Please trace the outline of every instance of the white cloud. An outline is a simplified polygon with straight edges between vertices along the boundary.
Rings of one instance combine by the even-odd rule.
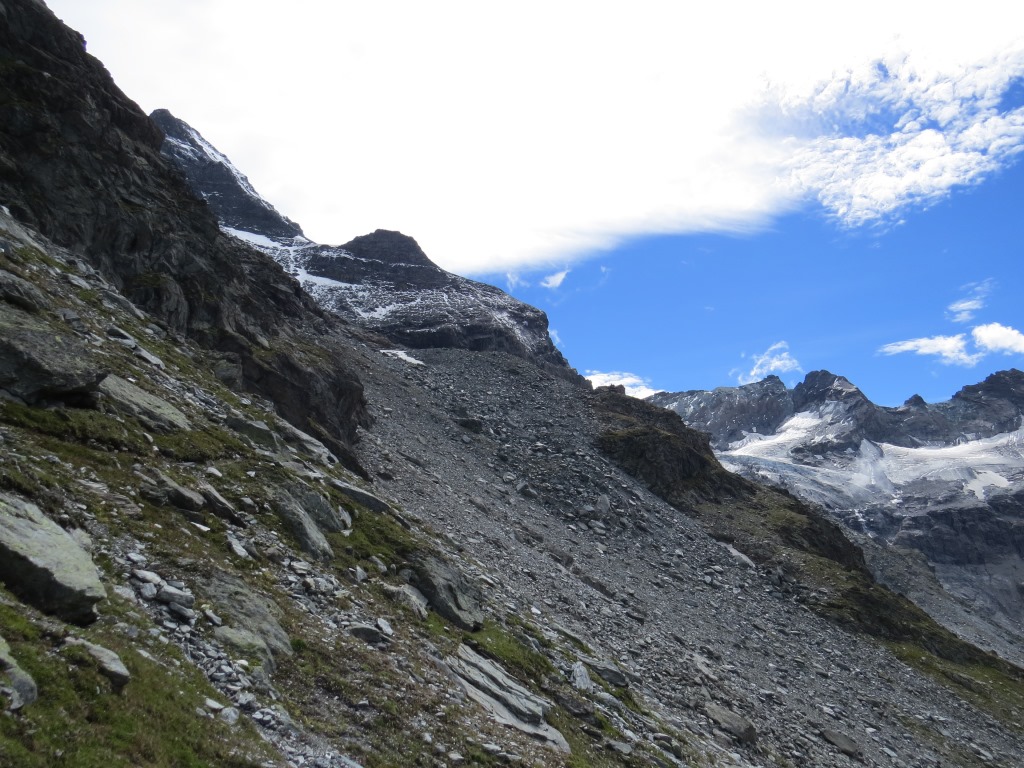
[[[624,372],[601,372],[593,370],[587,370],[586,378],[596,387],[621,385],[625,387],[626,394],[638,398],[646,398],[660,391],[652,388],[649,380],[632,373]]]
[[[559,334],[557,330],[553,328],[549,328],[549,335],[551,339],[553,344],[558,347],[562,347],[562,341]]]
[[[339,243],[378,228],[399,229],[415,237],[430,257],[444,267],[467,275],[556,266],[639,234],[758,230],[812,196],[847,225],[897,218],[907,205],[925,205],[1002,167],[1024,144],[1024,110],[1000,111],[1000,99],[1011,79],[1024,73],[1024,3],[976,0],[967,14],[955,7],[863,0],[853,13],[845,4],[693,3],[657,0],[631,6],[626,16],[615,3],[521,1],[512,14],[492,4],[467,1],[336,3],[295,0],[284,15],[270,0],[216,0],[145,4],[135,0],[49,0],[50,8],[82,32],[122,88],[147,110],[165,106],[190,123],[233,160],[261,193],[320,242]]]
[[[802,371],[800,364],[789,352],[788,343],[784,341],[779,341],[769,347],[764,353],[754,356],[752,368],[746,372],[740,371],[735,373],[740,384],[747,384],[762,380],[768,375],[796,371]]]
[[[987,352],[1009,354],[1024,354],[1024,334],[1014,328],[995,323],[985,324],[972,329],[972,335],[976,345]]]
[[[951,303],[947,308],[947,315],[954,322],[968,322],[974,319],[975,313],[984,308],[986,299],[994,285],[994,281],[988,279],[981,282],[969,284],[963,287],[969,291],[966,296]]]
[[[540,282],[541,286],[548,289],[556,289],[560,287],[570,271],[569,269],[565,269],[549,275],[543,278]]]
[[[890,355],[908,353],[937,356],[940,362],[946,365],[974,366],[984,355],[980,353],[968,353],[965,334],[958,334],[953,336],[936,336],[913,339],[887,344],[879,349],[880,353]]]

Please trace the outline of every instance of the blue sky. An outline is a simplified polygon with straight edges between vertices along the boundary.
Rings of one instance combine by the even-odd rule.
[[[1024,366],[1024,338],[1009,337],[998,352],[974,343],[972,328],[986,327],[1024,328],[1024,216],[1024,165],[1018,162],[981,184],[958,191],[926,210],[906,212],[902,223],[847,229],[815,207],[779,218],[766,232],[737,236],[718,234],[637,238],[595,259],[558,269],[488,275],[488,280],[547,312],[561,350],[581,372],[627,373],[614,379],[671,391],[731,386],[774,373],[791,387],[812,370],[826,369],[848,377],[878,404],[897,405],[915,393],[934,403],[999,369]],[[881,351],[888,345],[913,340],[956,337],[965,336],[961,355],[955,342],[941,341],[936,346],[947,355]],[[544,280],[567,270],[561,280]]]
[[[915,393],[936,401],[1000,368],[1024,365],[1024,321],[1017,307],[1024,137],[1024,3],[975,0],[966,14],[962,2],[863,0],[854,6],[809,0],[691,4],[670,0],[645,0],[628,6],[600,0],[525,0],[509,5],[468,0],[349,2],[293,1],[284,12],[271,0],[182,0],[175,2],[48,0],[51,10],[85,35],[88,50],[102,60],[122,89],[145,109],[167,108],[196,128],[246,174],[256,189],[318,242],[341,243],[381,227],[413,235],[435,263],[456,273],[491,281],[549,312],[561,348],[578,370],[623,375],[663,389],[713,388],[776,372],[789,384],[822,367],[847,376],[879,403],[896,404]]]

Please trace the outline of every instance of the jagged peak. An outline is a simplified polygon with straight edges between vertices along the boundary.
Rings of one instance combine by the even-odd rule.
[[[828,401],[855,399],[869,401],[861,390],[844,377],[825,370],[817,370],[807,374],[804,380],[793,389],[794,408],[798,411],[802,410],[809,405],[818,405]]]
[[[205,200],[222,225],[234,229],[275,238],[292,238],[304,236],[301,227],[280,213],[256,191],[248,179],[228,158],[208,141],[193,127],[166,109],[157,109],[149,116],[165,135],[160,151],[182,171],[193,193]]]
[[[393,265],[400,264],[429,267],[440,269],[427,256],[414,238],[397,231],[378,229],[371,233],[359,236],[341,246],[342,249],[359,258],[374,260]]]

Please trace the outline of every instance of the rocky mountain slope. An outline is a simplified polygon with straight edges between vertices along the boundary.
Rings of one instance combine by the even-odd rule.
[[[505,351],[528,359],[560,375],[577,378],[549,339],[547,315],[496,288],[449,273],[433,264],[413,238],[394,231],[378,230],[337,247],[317,244],[305,239],[297,225],[283,217],[253,189],[244,175],[193,128],[166,110],[158,110],[151,116],[166,134],[162,151],[185,175],[192,190],[207,202],[227,232],[273,257],[304,286],[322,307],[358,325],[377,331],[396,343],[415,348],[455,347],[481,351]]]
[[[722,462],[731,470],[787,488],[800,497],[822,505],[850,528],[902,549],[920,551],[943,586],[959,600],[927,606],[951,627],[998,649],[1006,656],[1020,660],[1024,631],[1024,556],[1024,438],[1021,429],[1024,410],[1024,372],[1011,370],[995,373],[981,383],[963,388],[948,402],[929,404],[916,395],[898,408],[877,407],[850,381],[825,371],[814,372],[789,391],[776,376],[742,387],[679,393],[658,393],[650,401],[678,412],[689,425],[708,432]],[[907,583],[895,577],[894,585],[908,592],[920,586],[917,571]]]
[[[4,0],[0,20],[0,102],[0,185],[0,577],[0,765],[11,766],[554,766],[1015,765],[1024,750],[1024,671],[943,631],[915,606],[872,581],[862,551],[812,506],[723,470],[704,437],[670,413],[610,389],[593,391],[509,351],[458,347],[394,351],[394,341],[321,313],[269,258],[223,235],[155,148],[159,136],[60,23],[37,0]],[[354,398],[329,405],[328,377],[342,375]],[[89,212],[106,211],[102,235],[89,230]],[[98,137],[75,132],[91,120],[102,127]],[[51,189],[63,177],[85,189]],[[127,237],[157,227],[151,240]]]

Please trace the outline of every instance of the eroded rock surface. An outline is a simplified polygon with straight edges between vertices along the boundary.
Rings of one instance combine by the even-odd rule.
[[[106,592],[91,558],[67,532],[43,514],[36,505],[0,491],[0,577],[9,588],[23,599],[44,611],[76,624],[88,624],[96,619],[95,605],[106,597]]]

